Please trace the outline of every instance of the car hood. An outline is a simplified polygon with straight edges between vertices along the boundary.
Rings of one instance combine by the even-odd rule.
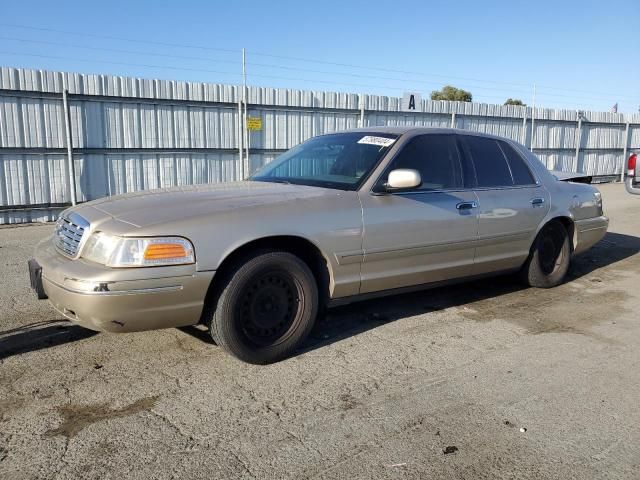
[[[231,183],[198,185],[143,191],[104,198],[86,203],[73,210],[91,220],[103,216],[137,227],[142,227],[220,212],[227,212],[239,209],[293,202],[328,195],[338,195],[340,191],[316,187],[288,184],[248,181]]]

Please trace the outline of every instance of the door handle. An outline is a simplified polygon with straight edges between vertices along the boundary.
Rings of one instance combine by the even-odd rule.
[[[530,202],[533,207],[538,206],[544,204],[545,201],[544,198],[538,197],[530,200]]]
[[[474,201],[469,201],[465,202],[461,202],[456,205],[457,210],[467,210],[471,209],[476,208],[478,207],[478,203]]]

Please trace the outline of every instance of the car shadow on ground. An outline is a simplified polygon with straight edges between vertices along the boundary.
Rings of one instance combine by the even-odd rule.
[[[0,331],[0,360],[16,355],[57,346],[73,342],[94,336],[98,333],[72,324],[65,320],[52,320],[48,321],[37,322],[9,330],[4,331]]]
[[[469,304],[486,299],[495,298],[529,288],[523,285],[515,275],[504,275],[493,278],[456,284],[360,302],[329,310],[326,316],[318,321],[310,337],[296,354],[302,354],[367,331],[402,318]],[[575,257],[564,282],[569,283],[600,269],[624,260],[640,252],[640,237],[614,233],[608,233],[598,244],[588,251]]]

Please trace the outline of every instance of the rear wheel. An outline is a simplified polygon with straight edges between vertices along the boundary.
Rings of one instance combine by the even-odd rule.
[[[549,288],[559,285],[563,280],[568,270],[570,261],[571,251],[568,232],[562,223],[557,220],[553,220],[542,228],[535,240],[530,254],[521,271],[521,277],[525,283],[532,287]]]
[[[295,255],[281,251],[260,251],[236,263],[223,281],[213,306],[215,310],[210,314],[209,325],[211,335],[216,343],[225,350],[245,362],[257,364],[271,363],[287,357],[301,344],[313,327],[318,309],[318,291],[315,279],[307,265]]]

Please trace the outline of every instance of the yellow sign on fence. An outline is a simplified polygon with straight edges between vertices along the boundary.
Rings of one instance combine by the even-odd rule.
[[[257,131],[262,130],[262,119],[259,117],[248,117],[247,120],[247,126],[248,130],[253,131]]]

